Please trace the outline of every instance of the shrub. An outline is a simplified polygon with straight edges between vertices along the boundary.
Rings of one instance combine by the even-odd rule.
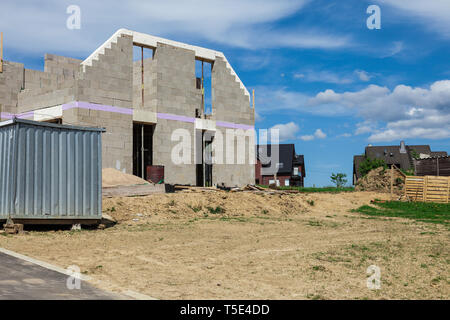
[[[358,170],[362,177],[363,177],[372,170],[377,168],[382,167],[385,169],[387,168],[387,167],[384,160],[380,159],[376,159],[366,158],[360,165]]]

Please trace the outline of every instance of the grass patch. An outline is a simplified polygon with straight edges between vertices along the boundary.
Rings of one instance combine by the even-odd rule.
[[[322,226],[322,223],[316,220],[309,220],[308,223],[309,226]]]
[[[188,205],[188,207],[196,213],[202,210],[202,206],[200,205],[194,206]]]
[[[212,214],[221,214],[225,213],[225,209],[219,206],[218,206],[214,208],[210,207],[207,207],[208,211]]]
[[[429,203],[415,202],[388,201],[383,203],[375,203],[376,207],[365,205],[351,211],[365,214],[371,216],[396,217],[412,219],[423,222],[439,224],[450,226],[450,204]]]

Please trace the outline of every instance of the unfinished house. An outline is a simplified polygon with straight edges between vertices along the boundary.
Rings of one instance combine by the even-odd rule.
[[[223,53],[124,29],[120,29],[84,61],[66,57],[46,54],[44,71],[27,70],[22,63],[4,61],[0,79],[0,97],[1,119],[6,120],[16,117],[39,121],[44,121],[81,126],[102,127],[106,129],[103,139],[102,154],[103,168],[112,168],[146,178],[152,175],[152,169],[164,167],[164,183],[205,186],[217,185],[240,186],[255,182],[254,157],[254,109],[251,105],[249,93],[226,59]],[[210,88],[205,88],[202,71],[208,67],[210,71]],[[183,162],[174,161],[174,154],[182,154]],[[238,141],[243,141],[245,148],[239,148]],[[210,102],[210,110],[206,110],[205,101]],[[179,153],[179,143],[186,138]],[[136,60],[136,53],[143,53]],[[151,52],[145,58],[144,51]]]

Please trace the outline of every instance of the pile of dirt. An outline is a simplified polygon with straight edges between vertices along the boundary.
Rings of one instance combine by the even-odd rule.
[[[370,172],[363,177],[359,179],[355,187],[355,191],[371,191],[384,192],[389,193],[391,184],[391,170],[380,167],[370,171]],[[403,189],[405,179],[403,175],[397,170],[393,170],[393,192],[396,194],[401,194]]]
[[[136,185],[148,184],[149,183],[145,180],[133,175],[127,174],[112,168],[107,168],[102,170],[102,184],[103,188],[108,187],[127,186]]]
[[[120,223],[127,221],[139,220],[139,223],[146,221],[150,218],[156,218],[162,222],[170,221],[174,219],[189,218],[189,219],[203,217],[229,219],[237,219],[261,216],[266,218],[269,214],[273,217],[285,218],[290,216],[301,215],[309,211],[312,207],[307,201],[313,198],[308,195],[287,195],[255,194],[251,192],[230,192],[222,191],[206,192],[192,192],[188,194],[181,192],[162,194],[156,194],[138,198],[126,197],[103,198],[103,210],[114,218]]]

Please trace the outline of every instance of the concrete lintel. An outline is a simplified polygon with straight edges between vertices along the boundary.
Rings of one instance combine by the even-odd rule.
[[[58,105],[58,106],[51,107],[37,110],[34,111],[34,115],[33,120],[36,121],[44,121],[61,118],[63,116],[62,105]]]
[[[137,109],[133,109],[133,121],[138,122],[156,124],[157,122],[157,116],[156,112],[149,111],[145,110]]]
[[[195,119],[195,129],[212,131],[216,131],[216,121],[208,119]]]

